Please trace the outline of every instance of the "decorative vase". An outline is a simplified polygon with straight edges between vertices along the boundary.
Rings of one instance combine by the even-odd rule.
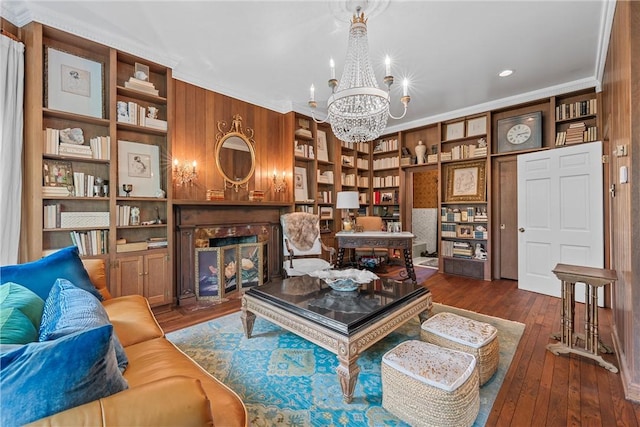
[[[417,163],[420,164],[424,164],[425,162],[425,156],[427,148],[424,144],[422,140],[420,140],[415,148],[415,151],[417,159]]]

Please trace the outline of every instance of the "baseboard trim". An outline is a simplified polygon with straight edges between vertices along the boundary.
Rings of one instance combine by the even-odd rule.
[[[612,336],[612,340],[616,356],[618,363],[621,380],[626,399],[640,404],[640,384],[634,382],[629,374],[630,370],[626,362],[626,359],[622,357],[621,345],[615,327]]]

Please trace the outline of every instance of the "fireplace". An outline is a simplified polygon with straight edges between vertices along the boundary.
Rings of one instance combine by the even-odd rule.
[[[280,214],[288,212],[288,206],[267,204],[227,205],[208,202],[174,202],[174,210],[176,221],[176,280],[178,303],[182,305],[193,303],[198,299],[219,300],[252,287],[265,283],[275,277],[281,277],[282,255],[281,227],[279,222]]]

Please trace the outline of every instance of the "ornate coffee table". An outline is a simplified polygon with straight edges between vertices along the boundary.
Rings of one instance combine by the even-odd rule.
[[[303,276],[274,281],[262,286],[251,288],[243,295],[241,317],[246,337],[250,339],[256,315],[262,317],[303,338],[337,355],[339,363],[337,371],[345,402],[351,403],[360,368],[356,364],[360,353],[382,339],[412,318],[431,309],[432,299],[430,291],[425,287],[411,283],[380,279],[361,286],[359,290],[351,292],[332,291],[322,280],[307,276]]]

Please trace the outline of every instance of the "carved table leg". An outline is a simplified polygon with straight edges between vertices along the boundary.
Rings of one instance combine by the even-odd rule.
[[[412,283],[417,284],[417,281],[415,271],[413,265],[412,259],[411,252],[409,248],[404,248],[403,250],[403,254],[405,262],[405,266],[409,277],[411,278],[412,282]]]
[[[344,256],[345,248],[341,247],[338,250],[336,266],[336,268],[341,268],[343,264],[343,260]]]
[[[244,306],[242,309],[241,318],[242,323],[244,332],[247,339],[251,338],[252,331],[256,317],[253,313],[247,310]]]
[[[351,403],[360,370],[357,363],[358,355],[352,358],[346,358],[338,356],[339,364],[336,370],[343,394],[343,399],[345,403]]]

